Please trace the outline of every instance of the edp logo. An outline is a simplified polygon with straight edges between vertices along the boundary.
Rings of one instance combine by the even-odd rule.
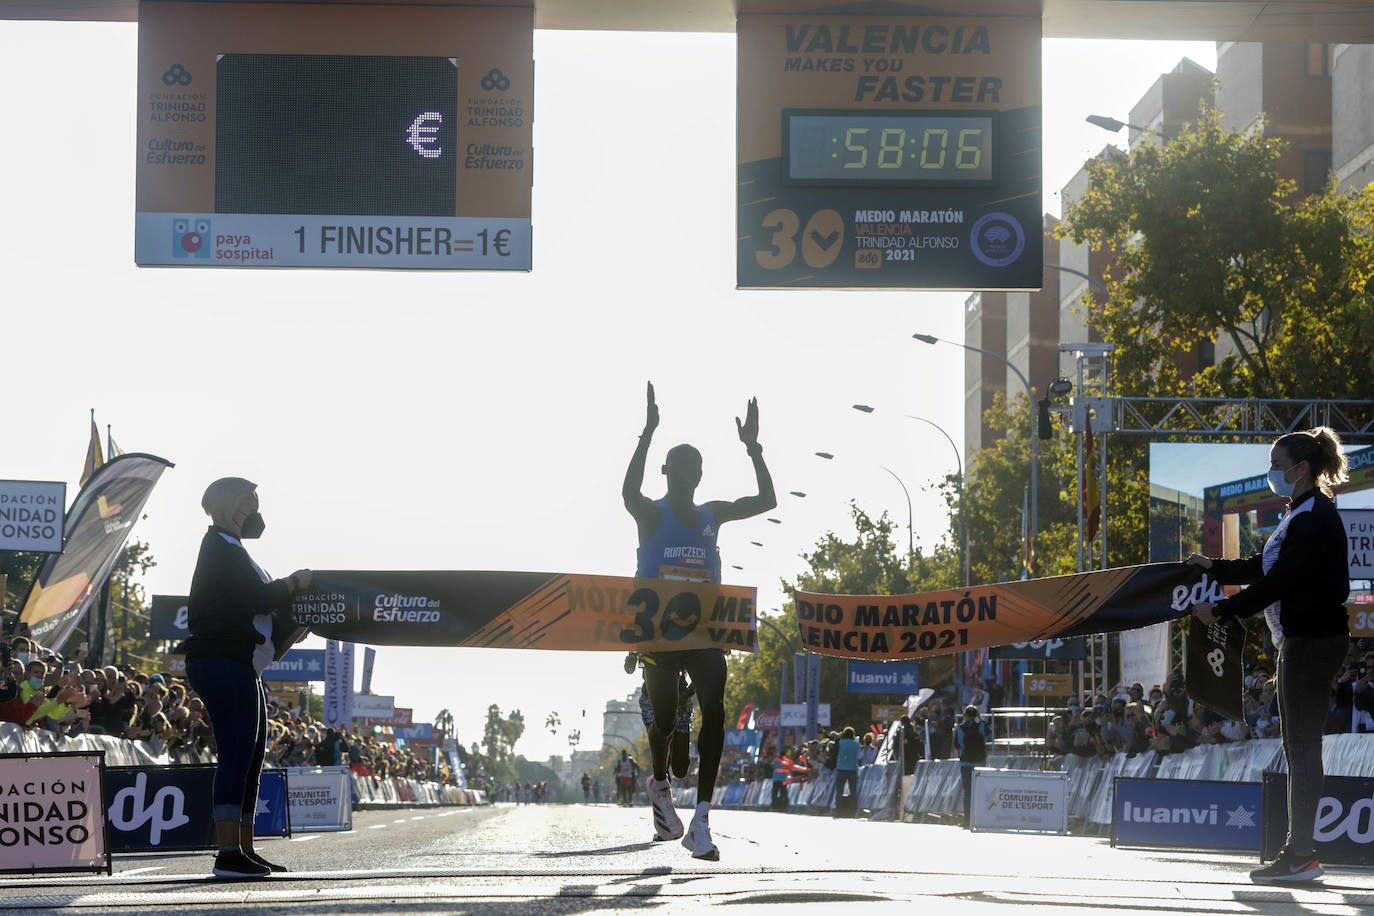
[[[1176,611],[1184,611],[1196,604],[1207,602],[1215,603],[1225,599],[1225,594],[1220,583],[1212,579],[1208,574],[1204,573],[1201,580],[1193,586],[1181,585],[1175,587],[1172,594],[1172,602],[1171,607]]]
[[[134,784],[116,792],[109,809],[110,824],[121,831],[135,831],[150,823],[149,842],[154,846],[159,845],[163,832],[177,829],[189,823],[191,819],[184,813],[185,799],[182,790],[174,786],[164,786],[155,793],[150,804],[147,800],[147,773],[136,774]]]

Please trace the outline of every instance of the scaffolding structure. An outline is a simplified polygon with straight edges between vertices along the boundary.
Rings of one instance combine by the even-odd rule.
[[[1069,401],[1068,416],[1077,441],[1078,571],[1102,570],[1108,567],[1107,516],[1108,505],[1107,446],[1109,435],[1147,435],[1162,439],[1183,436],[1272,439],[1288,433],[1319,426],[1331,427],[1345,442],[1374,442],[1374,401],[1364,400],[1184,398],[1111,396],[1111,343],[1061,343],[1059,351],[1076,355],[1075,395]],[[1083,687],[1093,693],[1108,688],[1109,634],[1087,636],[1087,657],[1084,663]],[[1094,532],[1085,516],[1084,495],[1089,473],[1095,475],[1100,505],[1098,523]],[[1172,621],[1169,636],[1170,665],[1175,671],[1182,666],[1183,629]],[[1092,455],[1087,455],[1087,430],[1091,429]]]

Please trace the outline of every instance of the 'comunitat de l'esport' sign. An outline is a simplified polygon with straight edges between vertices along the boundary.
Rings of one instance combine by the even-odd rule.
[[[740,287],[861,287],[976,290],[1041,288],[1043,269],[1041,237],[1041,17],[919,15],[864,16],[826,13],[738,16],[737,123],[737,282]]]
[[[971,802],[971,831],[1020,831],[1063,834],[1068,830],[1068,774],[1064,772],[1035,772],[981,768],[974,769]]]
[[[1259,849],[1261,836],[1260,831],[1262,804],[1260,783],[1185,780],[1143,779],[1119,777],[1114,780],[1112,844],[1131,846],[1165,846],[1201,849]]]
[[[61,553],[63,546],[66,483],[61,482],[14,480],[0,480],[0,550],[52,553]]]
[[[855,661],[847,662],[847,688],[849,693],[888,694],[910,695],[919,689],[919,665],[915,663]]]
[[[284,3],[164,2],[147,6],[139,15],[135,259],[139,265],[238,267],[329,267],[528,270],[531,266],[533,6],[471,8],[457,5],[322,4],[306,14]],[[262,35],[273,35],[271,53],[263,53]]]

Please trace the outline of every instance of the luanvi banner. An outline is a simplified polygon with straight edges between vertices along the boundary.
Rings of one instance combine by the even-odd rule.
[[[322,637],[366,644],[601,651],[663,651],[709,648],[757,651],[756,592],[754,588],[667,580],[532,572],[478,571],[314,571],[312,589],[295,597],[292,608],[297,623]]]
[[[1179,563],[1161,563],[974,587],[897,596],[824,595],[797,591],[795,595],[802,646],[809,651],[830,656],[875,659],[913,659],[1056,637],[1060,638],[1133,629],[1180,617],[1198,602],[1223,598],[1221,587],[1199,568]]]

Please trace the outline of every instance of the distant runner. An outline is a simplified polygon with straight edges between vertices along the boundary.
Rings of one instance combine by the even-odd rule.
[[[683,844],[696,858],[719,860],[719,852],[709,836],[709,808],[724,742],[724,693],[726,670],[724,650],[712,648],[640,654],[654,724],[648,728],[653,772],[648,785],[656,832],[663,839],[683,838]],[[736,420],[738,434],[752,460],[759,493],[732,501],[712,501],[698,506],[693,499],[702,474],[702,456],[696,448],[685,444],[670,449],[661,470],[668,484],[665,498],[653,501],[641,494],[650,441],[660,419],[651,382],[647,388],[646,422],[625,477],[622,493],[625,505],[637,524],[639,538],[636,577],[720,583],[721,566],[716,537],[720,524],[761,514],[777,506],[773,486],[758,440],[758,408],[755,398],[748,402],[745,421]],[[690,677],[701,709],[702,723],[698,738],[699,771],[696,809],[686,836],[670,795],[668,776],[669,743],[678,717],[679,678],[684,671]]]

